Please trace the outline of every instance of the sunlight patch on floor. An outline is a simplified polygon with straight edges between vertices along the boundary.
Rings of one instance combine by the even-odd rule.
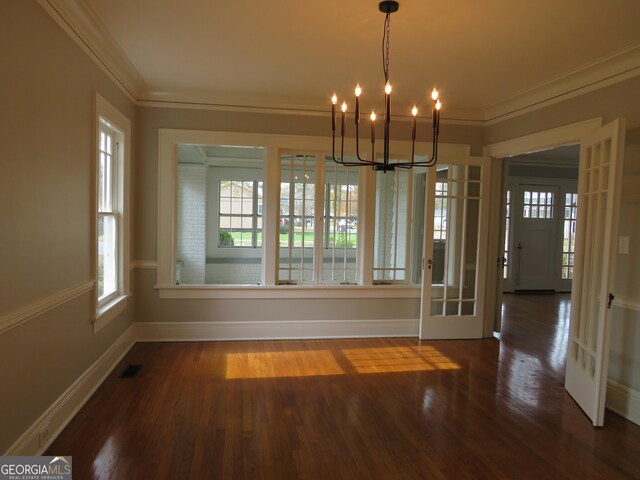
[[[444,370],[461,369],[460,365],[431,346],[418,346],[414,347],[394,347],[372,348],[345,349],[341,351],[358,373],[385,373],[419,371]]]
[[[310,350],[305,351],[258,352],[226,354],[226,379],[257,378],[297,377],[327,375],[340,375],[345,373],[330,350]]]

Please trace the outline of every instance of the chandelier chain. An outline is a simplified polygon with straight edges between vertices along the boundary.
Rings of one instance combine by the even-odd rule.
[[[390,13],[386,14],[383,36],[382,54],[383,58],[383,70],[386,83],[389,79],[389,62],[390,40]]]

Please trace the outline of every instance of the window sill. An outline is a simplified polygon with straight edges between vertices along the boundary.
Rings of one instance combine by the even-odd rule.
[[[95,334],[124,312],[127,306],[127,299],[132,295],[129,293],[122,295],[116,297],[107,303],[99,307],[93,322],[93,333]]]
[[[372,286],[354,285],[325,285],[321,286],[313,285],[289,285],[269,286],[247,285],[231,285],[227,286],[217,285],[163,285],[155,286],[161,299],[351,299],[374,298],[421,298],[421,285],[395,285],[376,285]]]

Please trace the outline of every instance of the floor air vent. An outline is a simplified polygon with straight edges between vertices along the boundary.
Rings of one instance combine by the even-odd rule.
[[[133,378],[137,376],[142,367],[142,365],[134,364],[129,364],[124,370],[122,374],[121,373],[120,378]]]

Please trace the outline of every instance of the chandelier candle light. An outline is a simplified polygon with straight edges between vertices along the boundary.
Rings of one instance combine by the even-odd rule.
[[[360,100],[362,89],[358,83],[355,88],[355,110],[354,115],[356,146],[356,160],[344,161],[344,143],[346,123],[347,104],[344,100],[341,106],[341,153],[338,159],[335,155],[336,125],[336,107],[338,100],[337,95],[334,93],[331,99],[332,110],[332,134],[333,140],[332,157],[335,162],[344,166],[370,166],[374,170],[383,172],[392,171],[397,168],[410,169],[414,167],[433,167],[437,161],[441,103],[439,97],[438,91],[434,88],[430,95],[433,104],[432,113],[433,134],[432,142],[433,148],[431,157],[424,161],[415,161],[415,140],[418,108],[414,105],[411,111],[412,119],[412,144],[411,161],[389,162],[389,134],[391,119],[391,95],[392,89],[389,79],[390,19],[390,14],[399,10],[399,3],[395,1],[381,1],[379,5],[379,10],[386,14],[385,18],[383,38],[383,53],[382,57],[385,82],[384,91],[385,95],[384,128],[384,143],[382,161],[377,161],[375,154],[376,130],[375,126],[376,114],[372,111],[370,117],[371,139],[371,156],[369,160],[361,158],[359,148]]]

